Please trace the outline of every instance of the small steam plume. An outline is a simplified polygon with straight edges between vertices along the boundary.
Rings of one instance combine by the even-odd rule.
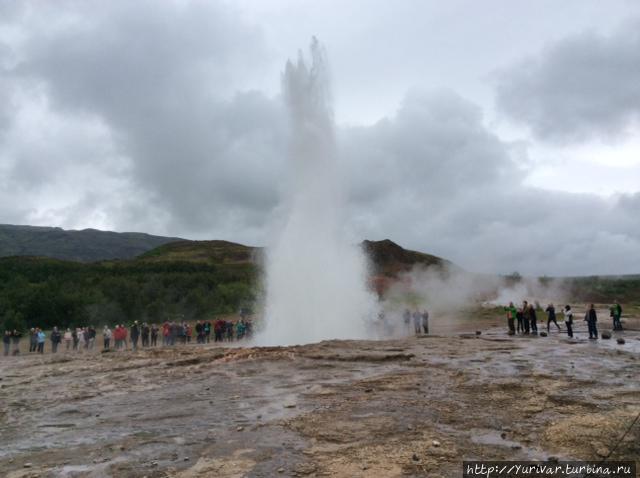
[[[398,337],[413,333],[413,324],[405,325],[403,315],[405,310],[422,312],[428,310],[430,317],[430,324],[438,333],[452,331],[458,326],[469,320],[480,307],[492,308],[508,305],[510,301],[519,306],[525,299],[530,303],[546,306],[547,303],[563,304],[568,295],[563,281],[559,279],[508,277],[472,273],[453,266],[436,266],[426,267],[418,265],[406,272],[401,273],[385,292],[382,307],[384,314],[384,325],[380,327],[382,336],[389,335]]]

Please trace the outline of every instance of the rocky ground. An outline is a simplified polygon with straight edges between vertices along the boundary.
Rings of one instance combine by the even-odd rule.
[[[0,360],[0,475],[10,477],[206,477],[337,476],[342,477],[459,476],[463,459],[600,459],[613,451],[611,459],[640,459],[640,426],[635,426],[614,452],[613,446],[640,410],[640,332],[625,331],[622,345],[613,340],[587,341],[581,328],[574,342],[552,331],[550,337],[508,337],[501,328],[484,328],[482,334],[460,333],[385,341],[333,341],[299,347],[237,348],[210,346],[187,346],[131,352],[29,356]]]

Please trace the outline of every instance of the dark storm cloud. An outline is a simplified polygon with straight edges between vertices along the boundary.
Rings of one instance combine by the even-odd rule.
[[[538,137],[555,141],[578,141],[591,138],[614,138],[622,135],[629,126],[640,122],[640,19],[627,22],[611,35],[603,35],[593,32],[587,32],[550,45],[536,57],[529,58],[500,73],[498,77],[497,102],[500,109],[510,117],[528,125]]]
[[[0,222],[9,222],[138,230],[187,237],[220,238],[265,245],[272,219],[279,214],[278,194],[286,175],[288,122],[282,100],[257,90],[251,80],[261,76],[270,53],[259,28],[245,24],[229,5],[210,2],[119,2],[22,3],[5,18],[20,26],[16,33],[0,39],[8,53],[0,75],[0,95],[13,105],[0,128]],[[436,253],[476,270],[552,274],[640,271],[640,227],[634,216],[640,206],[640,195],[628,195],[606,200],[594,195],[580,195],[536,189],[524,184],[532,166],[521,143],[505,142],[487,127],[480,107],[450,91],[410,91],[396,112],[372,125],[338,129],[339,147],[350,191],[349,224],[357,239],[390,237],[406,246]]]
[[[281,151],[280,105],[256,92],[233,94],[243,78],[259,71],[262,58],[267,54],[258,30],[243,24],[233,11],[215,3],[95,2],[87,4],[73,4],[68,19],[47,29],[33,32],[24,48],[25,59],[12,72],[28,81],[41,80],[54,110],[73,115],[97,116],[111,130],[116,149],[130,160],[130,180],[152,198],[148,214],[170,213],[170,227],[195,233],[213,228],[221,233],[231,233],[222,226],[254,218],[257,212],[265,215],[275,204],[273,165],[279,161],[272,153]],[[15,172],[29,176],[29,162],[21,161]]]

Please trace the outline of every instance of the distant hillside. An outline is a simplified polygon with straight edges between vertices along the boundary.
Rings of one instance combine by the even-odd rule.
[[[362,246],[365,252],[369,257],[374,267],[374,274],[388,276],[394,276],[401,272],[410,270],[414,265],[421,265],[425,267],[435,266],[441,268],[454,265],[452,263],[439,257],[424,253],[405,249],[388,239],[379,241],[371,241],[367,240],[363,241]]]
[[[226,241],[212,240],[214,241],[181,241],[169,243],[158,247],[141,255],[138,259],[150,262],[165,262],[180,261],[215,264],[234,264],[255,263],[259,262],[263,252],[263,248],[246,246]],[[378,241],[364,240],[361,245],[373,265],[374,274],[394,276],[400,272],[409,270],[415,265],[444,267],[453,265],[452,263],[439,257],[415,251],[405,249],[389,239]]]
[[[182,241],[173,242],[162,245],[141,255],[138,259],[147,262],[170,262],[174,261],[219,264],[240,264],[255,263],[260,254],[262,249],[226,241],[217,240],[205,241],[196,241],[180,240]]]
[[[45,227],[10,225],[0,225],[0,257],[15,256],[38,256],[82,262],[89,262],[114,259],[126,259],[133,258],[163,244],[181,239],[176,238],[157,236],[141,233],[121,233],[91,229],[77,230],[66,230],[55,227]]]

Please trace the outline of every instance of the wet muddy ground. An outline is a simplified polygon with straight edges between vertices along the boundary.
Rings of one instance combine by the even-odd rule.
[[[502,329],[488,328],[480,335],[459,333],[384,341],[333,341],[299,347],[241,348],[188,346],[132,352],[27,356],[0,360],[0,475],[11,477],[211,477],[338,476],[344,477],[459,476],[463,459],[598,459],[606,456],[640,410],[640,332],[625,331],[623,346],[612,340],[587,341],[584,337],[573,341],[552,331],[550,337],[508,337]],[[610,457],[640,460],[640,428],[636,425]]]

